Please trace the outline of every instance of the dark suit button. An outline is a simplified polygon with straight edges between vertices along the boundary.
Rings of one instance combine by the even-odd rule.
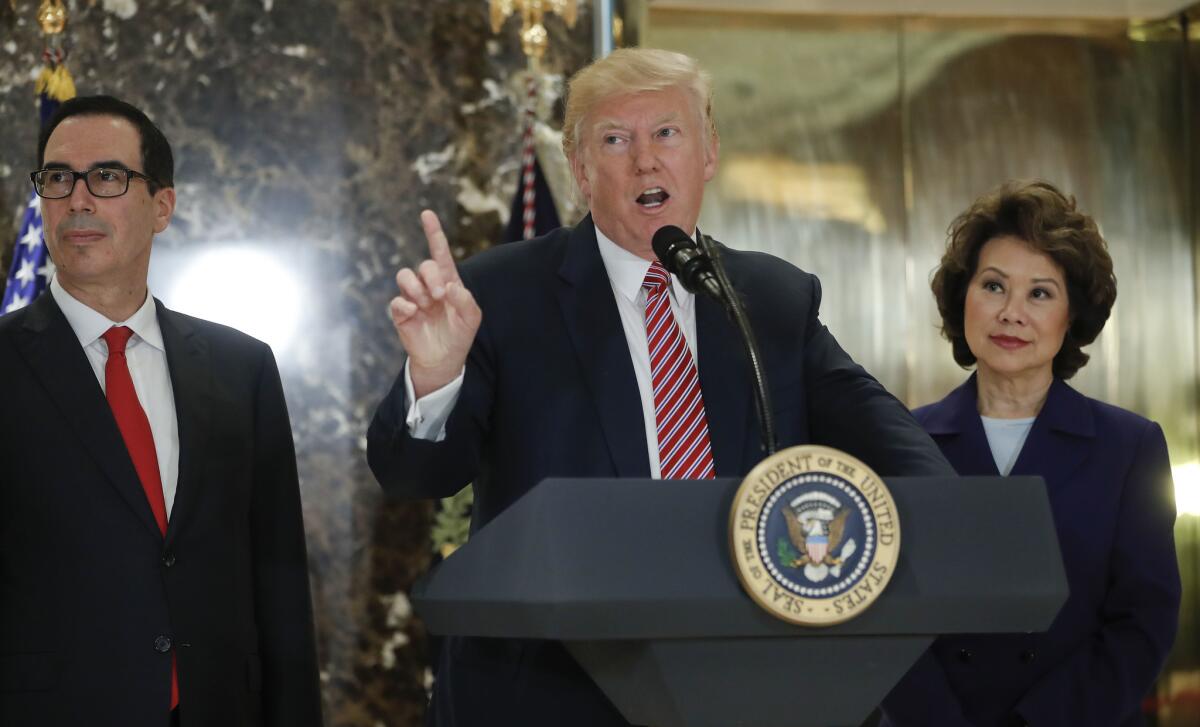
[[[176,560],[174,553],[171,551],[166,551],[162,558],[163,565],[168,568],[172,567],[175,564]]]
[[[157,652],[167,654],[171,649],[172,645],[172,641],[168,636],[160,635],[154,639],[154,647]]]
[[[1029,649],[1025,649],[1020,654],[1020,658],[1021,662],[1027,664],[1033,662],[1035,658],[1036,654],[1033,650]]]
[[[972,652],[966,649],[961,649],[958,653],[958,660],[964,663],[969,663],[972,658]]]

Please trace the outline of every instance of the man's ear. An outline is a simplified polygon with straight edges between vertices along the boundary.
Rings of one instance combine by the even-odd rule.
[[[586,168],[582,158],[584,152],[577,148],[569,161],[572,174],[584,202],[590,206],[591,191]]]
[[[706,146],[705,151],[704,180],[709,181],[714,177],[718,168],[719,148],[719,138],[715,133],[711,135],[709,142]]]
[[[176,194],[174,188],[169,187],[158,190],[155,194],[153,200],[155,207],[155,221],[154,228],[156,233],[160,233],[164,231],[170,223],[176,203]]]

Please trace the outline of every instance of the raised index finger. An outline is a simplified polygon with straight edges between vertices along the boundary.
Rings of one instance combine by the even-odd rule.
[[[454,260],[450,250],[448,240],[435,213],[427,209],[422,211],[420,217],[429,248],[431,258],[437,265],[442,274],[445,283],[460,281]]]

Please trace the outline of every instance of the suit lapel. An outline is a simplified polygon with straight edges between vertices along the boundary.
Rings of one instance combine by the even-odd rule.
[[[112,413],[77,337],[51,295],[47,293],[41,296],[32,304],[17,342],[18,347],[29,363],[34,375],[49,394],[62,417],[78,437],[83,447],[96,462],[110,483],[151,533],[161,539],[161,534]]]
[[[210,354],[207,342],[185,317],[167,309],[156,299],[158,318],[163,337],[174,396],[179,436],[179,462],[176,494],[167,532],[167,544],[172,541],[189,516],[195,511],[195,503],[202,485],[202,474],[207,457],[207,446],[210,427],[212,382],[211,377]]]
[[[650,477],[649,464],[641,403],[632,363],[611,285],[597,246],[590,214],[575,227],[568,242],[556,292],[568,334],[574,348],[591,397],[599,414],[600,424],[618,477]]]
[[[1012,469],[1012,475],[1039,474],[1046,480],[1049,489],[1057,483],[1065,482],[1087,457],[1095,434],[1092,412],[1085,397],[1076,392],[1060,379],[1055,378],[1048,393],[1047,398]]]
[[[1046,402],[1037,416],[1010,474],[1043,476],[1050,488],[1057,482],[1064,482],[1080,466],[1088,454],[1094,433],[1094,420],[1086,399],[1056,377],[1048,393]],[[978,412],[975,374],[940,402],[932,406],[923,417],[923,426],[936,441],[951,464],[960,475],[999,475]]]
[[[978,410],[977,399],[976,377],[973,373],[967,380],[939,402],[931,406],[923,418],[923,427],[933,437],[948,460],[959,475],[980,475],[999,476]]]
[[[696,314],[698,370],[709,429],[715,468],[717,477],[739,476],[748,471],[753,463],[742,461],[749,448],[747,440],[760,441],[758,425],[749,412],[751,397],[749,364],[740,342],[740,335],[719,304],[705,297],[696,296]],[[759,452],[759,456],[752,458],[755,462],[766,455],[756,443],[753,451]]]

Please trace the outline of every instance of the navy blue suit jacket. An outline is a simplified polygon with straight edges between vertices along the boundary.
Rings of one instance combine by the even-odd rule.
[[[978,727],[1027,723],[1033,727],[1141,725],[1140,703],[1164,664],[1177,630],[1180,585],[1173,534],[1175,510],[1166,441],[1159,425],[1135,414],[1083,396],[1056,378],[1010,474],[1039,475],[1045,479],[1071,595],[1046,633],[940,637],[884,702],[884,727],[974,725]],[[942,400],[913,412],[960,475],[998,475],[977,408],[975,375]],[[1020,523],[1013,523],[1014,537],[1020,537]]]
[[[592,222],[589,217],[574,228],[561,228],[541,238],[490,249],[461,265],[460,274],[483,310],[483,321],[470,354],[460,395],[440,443],[409,438],[404,423],[408,403],[401,377],[379,407],[368,433],[368,459],[386,492],[408,498],[446,497],[475,482],[474,530],[481,527],[546,477],[650,477],[649,462],[638,386],[610,283],[598,249]],[[770,386],[780,448],[814,441],[847,450],[883,474],[948,474],[950,467],[904,407],[842,350],[817,317],[820,295],[818,279],[774,257],[724,249],[723,258],[734,287],[741,293],[761,347]],[[433,709],[438,725],[625,725],[624,721],[558,644],[477,639],[450,639],[436,678]],[[736,331],[716,302],[696,299],[698,365],[717,477],[742,476],[763,457],[752,401],[749,366]]]

